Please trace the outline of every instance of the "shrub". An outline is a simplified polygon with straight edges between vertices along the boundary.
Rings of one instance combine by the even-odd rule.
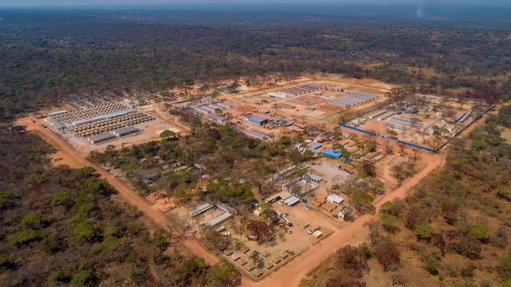
[[[42,214],[41,212],[33,211],[26,214],[21,221],[20,224],[23,227],[27,227],[34,228],[41,224]]]
[[[73,286],[94,286],[94,283],[95,277],[92,271],[88,270],[82,270],[80,271],[74,275],[71,282]]]
[[[85,241],[91,241],[96,235],[96,233],[95,228],[93,223],[88,221],[84,221],[82,222],[81,222],[74,228],[73,233],[77,238],[77,239]]]
[[[109,183],[105,180],[101,179],[95,179],[97,178],[90,180],[87,186],[89,191],[90,192],[96,194],[104,194],[108,193],[112,191],[112,188]]]
[[[52,204],[56,206],[57,205],[63,205],[69,202],[70,198],[70,196],[68,192],[64,191],[59,191],[55,193],[54,193],[52,197]]]
[[[438,268],[440,265],[440,261],[435,258],[431,257],[430,257],[425,260],[425,268],[429,273],[433,275],[437,275],[438,273]]]
[[[480,242],[470,237],[462,237],[458,242],[451,244],[452,248],[457,253],[470,259],[478,259],[480,258],[481,246]]]
[[[395,216],[391,214],[382,214],[381,217],[382,226],[383,226],[385,230],[391,232],[395,232],[397,229],[397,227],[393,225],[398,221],[398,218]]]
[[[367,260],[365,255],[360,248],[354,247],[349,245],[340,249],[337,253],[337,257],[341,267],[348,270],[352,274],[359,279],[363,276],[363,272],[368,269]]]
[[[400,253],[396,246],[389,241],[379,243],[375,247],[375,255],[378,261],[383,267],[385,271],[397,271],[400,267]]]
[[[428,224],[417,224],[415,227],[415,233],[418,240],[421,240],[430,241],[432,237],[432,230],[430,225]]]
[[[40,236],[38,232],[34,230],[20,230],[12,235],[9,239],[9,244],[13,246],[20,247],[33,241],[39,240]]]
[[[52,282],[56,282],[67,283],[69,280],[69,278],[62,270],[58,270],[53,272],[48,276],[48,281]]]
[[[506,256],[501,258],[497,267],[497,270],[501,278],[505,280],[511,280],[511,254],[509,254]]]
[[[470,236],[482,242],[488,242],[489,238],[489,230],[488,226],[481,224],[475,224],[471,226],[470,227],[468,233]]]

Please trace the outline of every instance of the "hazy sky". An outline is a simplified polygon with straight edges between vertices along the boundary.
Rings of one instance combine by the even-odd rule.
[[[428,5],[465,5],[469,4],[485,6],[511,6],[511,0],[308,0],[227,0],[139,0],[0,0],[0,6],[89,6],[104,5],[113,6],[159,4],[236,4],[325,4],[376,4],[383,5],[387,4]]]

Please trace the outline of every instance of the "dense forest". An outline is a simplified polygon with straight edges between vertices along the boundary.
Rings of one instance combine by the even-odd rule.
[[[511,286],[511,250],[509,246],[509,237],[511,230],[511,219],[508,212],[511,206],[511,142],[504,140],[499,130],[499,124],[510,129],[511,106],[501,108],[497,116],[493,115],[487,119],[485,125],[476,129],[465,139],[459,140],[453,144],[447,155],[446,165],[441,171],[426,178],[414,189],[406,199],[385,203],[380,210],[380,221],[368,224],[370,241],[358,247],[350,246],[342,248],[325,264],[314,273],[314,277],[320,276],[327,286],[363,286],[372,276],[396,286],[430,286],[434,284],[440,286]],[[304,281],[305,287],[314,285],[314,281]]]
[[[176,240],[150,226],[136,209],[126,208],[110,196],[116,193],[107,182],[99,178],[91,167],[74,170],[64,167],[52,168],[46,156],[52,149],[36,135],[11,133],[4,130],[0,130],[0,231],[0,286],[195,286],[229,286],[239,284],[239,274],[229,263],[221,262],[213,266],[206,265],[203,259],[190,256]]]
[[[134,89],[155,92],[177,85],[184,85],[203,80],[207,81],[279,72],[292,75],[309,72],[343,73],[356,78],[369,77],[393,83],[408,84],[426,92],[440,92],[444,89],[467,88],[458,91],[464,96],[479,97],[494,101],[498,98],[509,98],[511,61],[509,50],[511,46],[511,24],[505,11],[487,11],[488,17],[477,16],[474,10],[444,10],[438,18],[422,19],[409,18],[403,11],[385,9],[385,13],[376,10],[338,8],[328,12],[323,10],[257,11],[197,11],[163,10],[146,11],[132,10],[122,11],[112,10],[0,10],[0,105],[0,116],[7,117],[62,99],[71,94],[95,91],[128,92]]]

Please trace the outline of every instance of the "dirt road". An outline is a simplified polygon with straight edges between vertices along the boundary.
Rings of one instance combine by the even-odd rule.
[[[87,160],[50,130],[41,126],[40,122],[33,123],[29,117],[18,120],[18,123],[27,126],[27,130],[38,134],[57,149],[64,162],[69,163],[75,167],[81,167],[90,166],[95,168],[99,174],[111,184],[119,193],[120,198],[129,204],[135,206],[149,219],[155,224],[167,232],[171,232],[170,225],[174,226],[175,235],[182,234],[182,230],[176,230],[176,226],[172,223],[170,219],[158,210],[152,207],[150,203],[117,178],[98,165]],[[215,255],[209,252],[204,248],[194,238],[187,238],[182,242],[194,255],[203,257],[208,264],[216,264],[219,260]]]
[[[367,229],[364,225],[368,222],[378,218],[378,213],[380,208],[385,202],[400,198],[405,198],[409,190],[412,188],[430,173],[442,167],[445,161],[442,155],[436,155],[423,153],[422,155],[427,163],[426,167],[411,178],[407,180],[398,188],[382,197],[375,203],[376,209],[375,215],[365,215],[359,218],[354,222],[341,230],[337,230],[327,238],[322,241],[318,245],[314,245],[296,259],[287,264],[270,276],[258,282],[253,282],[246,278],[242,278],[242,286],[283,286],[290,287],[299,285],[301,281],[307,274],[318,266],[334,252],[338,249],[348,244],[357,245],[367,240]]]

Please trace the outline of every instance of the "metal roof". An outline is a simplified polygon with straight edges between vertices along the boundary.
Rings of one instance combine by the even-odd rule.
[[[206,224],[211,227],[212,227],[217,225],[228,219],[232,216],[232,214],[228,212],[225,213],[213,219]]]
[[[323,179],[320,176],[312,174],[305,174],[304,176],[314,181],[320,181]]]
[[[127,126],[129,127],[125,127],[117,129],[111,132],[117,136],[121,136],[129,134],[138,132],[139,130],[139,129],[132,126]]]
[[[337,204],[341,204],[344,200],[341,196],[335,194],[331,194],[327,196],[327,201],[330,202]]]
[[[333,151],[334,150],[325,150],[323,154],[328,157],[335,158],[340,158],[342,157],[342,153]]]
[[[249,121],[259,123],[259,124],[269,121],[268,119],[255,115],[252,115],[247,118]]]
[[[214,207],[215,206],[210,203],[206,203],[202,205],[193,210],[192,210],[191,214],[192,216],[196,216]]]
[[[110,132],[106,132],[100,134],[94,135],[88,138],[92,143],[96,143],[108,140],[116,137]]]
[[[289,206],[292,206],[299,202],[300,200],[299,198],[295,196],[292,196],[283,201],[283,203]]]

